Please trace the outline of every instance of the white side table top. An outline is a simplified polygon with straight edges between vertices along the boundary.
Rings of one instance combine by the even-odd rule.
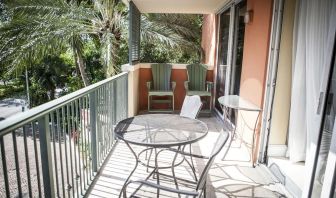
[[[227,96],[222,96],[218,98],[218,102],[222,105],[226,107],[239,110],[252,111],[261,111],[261,109],[256,105],[247,100],[240,96],[236,95],[225,95]]]

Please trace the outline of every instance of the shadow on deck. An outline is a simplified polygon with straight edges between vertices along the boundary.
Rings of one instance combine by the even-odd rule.
[[[207,197],[213,198],[218,197],[286,197],[288,195],[282,188],[280,183],[274,178],[261,166],[257,166],[253,169],[249,160],[249,153],[245,145],[234,141],[224,161],[222,162],[223,150],[218,156],[210,171],[207,182]],[[134,158],[130,151],[123,142],[119,142],[107,160],[99,175],[88,196],[101,198],[108,197],[118,197],[123,184],[134,166],[135,162]],[[222,125],[214,117],[209,118],[200,118],[209,126],[209,134],[203,139],[193,146],[193,151],[205,155],[210,154],[213,145],[220,130]],[[191,180],[193,177],[188,165],[184,162],[175,169],[177,177]],[[135,194],[139,197],[156,197],[156,189],[152,189],[147,187],[143,187]],[[139,164],[137,170],[133,175],[132,180],[147,178],[148,173],[145,167]],[[168,152],[161,155],[159,164],[161,165],[171,161],[173,154]],[[198,159],[193,161],[199,175],[206,162]],[[169,178],[164,177],[160,177],[161,184],[175,187]],[[160,191],[160,197],[178,197],[176,194]],[[138,186],[136,185],[131,185],[127,188],[128,196],[132,194]],[[171,175],[171,169],[166,169],[159,172]],[[187,189],[189,186],[181,184],[179,189]],[[142,147],[134,147],[136,151],[140,151]],[[150,180],[154,180],[151,176]]]

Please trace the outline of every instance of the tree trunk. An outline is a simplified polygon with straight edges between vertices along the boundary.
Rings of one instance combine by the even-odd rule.
[[[108,47],[108,52],[107,52],[111,57],[111,61],[109,65],[108,64],[107,73],[107,77],[110,77],[117,74],[118,73],[117,66],[117,64],[119,56],[112,52],[114,51],[116,52],[120,47],[121,38],[121,34],[120,30],[115,30],[114,29],[113,34],[115,38],[115,42],[111,42]]]
[[[113,56],[112,49],[113,51],[113,46],[112,42],[108,44],[107,49],[107,55],[110,56],[106,59],[108,60],[107,63],[106,77],[108,78],[114,75],[115,75],[116,71],[115,73],[115,56]]]
[[[83,82],[85,87],[90,85],[90,84],[86,71],[86,69],[82,54],[81,54],[79,49],[75,46],[73,46],[74,56],[76,64],[79,69]]]
[[[50,100],[54,100],[55,98],[55,88],[54,88],[50,90]]]

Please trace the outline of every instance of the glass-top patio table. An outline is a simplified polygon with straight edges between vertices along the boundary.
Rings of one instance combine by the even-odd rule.
[[[117,138],[124,141],[135,157],[136,163],[134,168],[126,180],[122,189],[123,189],[136,169],[139,163],[148,167],[153,168],[153,170],[146,179],[155,173],[158,184],[159,182],[159,169],[171,168],[175,184],[177,187],[177,182],[175,176],[174,167],[182,163],[185,158],[180,162],[176,164],[176,159],[179,152],[183,150],[186,145],[196,142],[205,137],[208,131],[207,125],[203,122],[199,120],[178,116],[180,115],[168,114],[146,114],[125,119],[118,123],[115,129],[115,133]],[[166,166],[158,167],[158,155],[165,150],[170,150],[171,147],[177,147],[171,166]],[[149,165],[149,159],[147,163],[140,161],[140,155],[149,150],[152,152],[154,147],[155,152],[157,148],[161,149],[155,153],[154,157],[155,165],[153,166]],[[143,146],[145,148],[137,154],[131,145]],[[120,196],[123,194],[121,189]],[[157,194],[159,195],[159,190]]]
[[[222,96],[218,98],[218,102],[221,104],[225,118],[229,120],[230,120],[230,117],[228,109],[233,109],[235,114],[235,120],[233,133],[232,133],[228,148],[225,154],[224,155],[225,157],[232,143],[233,139],[236,134],[238,115],[238,111],[244,111],[257,112],[257,114],[252,132],[253,132],[252,138],[251,151],[251,158],[252,166],[255,167],[255,162],[256,160],[254,156],[255,138],[255,133],[260,114],[261,110],[259,107],[247,100],[240,96],[236,95],[225,95],[227,96]]]

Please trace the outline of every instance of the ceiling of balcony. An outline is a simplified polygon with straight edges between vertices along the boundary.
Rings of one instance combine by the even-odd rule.
[[[140,11],[142,13],[180,13],[201,14],[206,14],[215,13],[225,5],[229,0],[133,0],[133,1]],[[123,0],[126,4],[130,0]]]

